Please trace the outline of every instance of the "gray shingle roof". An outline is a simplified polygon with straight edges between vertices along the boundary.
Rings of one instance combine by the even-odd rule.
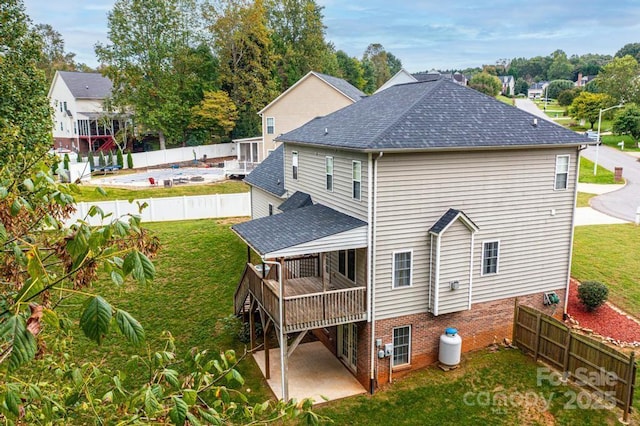
[[[361,227],[366,226],[366,222],[342,213],[320,204],[316,204],[304,207],[279,214],[264,217],[231,226],[238,235],[261,255],[291,247]]]
[[[367,95],[343,79],[336,77],[320,73],[315,72],[313,73],[354,101],[358,101],[362,98],[366,97]]]
[[[276,149],[265,159],[245,178],[245,182],[279,197],[285,195],[284,180],[284,151],[283,144]]]
[[[411,83],[394,86],[326,116],[317,118],[294,130],[278,137],[277,141],[298,143],[350,149],[375,151],[384,150],[415,150],[506,147],[546,145],[576,145],[588,143],[586,136],[573,132],[469,88],[444,79],[434,81]]]
[[[313,204],[312,198],[309,194],[299,191],[297,191],[292,195],[277,208],[283,212],[297,209],[298,208],[305,207]]]
[[[111,95],[112,84],[109,78],[104,77],[99,73],[69,72],[67,71],[57,71],[75,98],[86,99],[103,99]]]
[[[460,210],[450,208],[444,215],[440,217],[440,218],[429,230],[430,233],[437,234],[441,233],[449,224],[455,220],[460,216],[463,216],[465,221],[469,223],[473,227],[478,229],[476,225],[468,217],[465,213]]]

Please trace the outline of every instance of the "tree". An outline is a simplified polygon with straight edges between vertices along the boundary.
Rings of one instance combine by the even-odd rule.
[[[124,168],[124,160],[122,151],[119,147],[117,150],[116,159],[116,164],[121,167],[119,168]]]
[[[547,71],[547,80],[571,80],[573,71],[573,66],[568,59],[566,53],[561,50],[557,50],[551,54],[552,60]]]
[[[127,154],[127,168],[129,169],[133,169],[134,165],[133,163],[133,159],[132,155],[130,151],[128,151]]]
[[[272,47],[275,54],[274,69],[281,82],[280,91],[286,90],[308,72],[313,70],[325,72],[326,57],[332,54],[331,50],[325,39],[325,27],[323,23],[322,7],[313,0],[266,0],[266,11],[268,18],[267,26],[271,34]]]
[[[640,62],[640,43],[628,43],[621,48],[614,56],[617,58],[622,58],[628,55],[634,57],[636,61]]]
[[[266,24],[265,8],[261,0],[253,2],[242,2],[231,0],[222,0],[214,6],[210,5],[207,10],[207,16],[209,20],[209,29],[214,39],[214,48],[220,63],[221,89],[227,92],[238,109],[238,120],[232,135],[234,137],[249,137],[260,133],[261,119],[256,113],[274,97],[276,92],[271,75],[273,60],[271,42]]]
[[[573,101],[569,109],[569,113],[576,118],[583,119],[590,123],[590,128],[593,129],[595,123],[598,121],[600,110],[606,108],[615,104],[615,100],[609,95],[601,93],[591,93],[586,91],[579,94]]]
[[[615,117],[613,125],[613,132],[617,134],[627,134],[632,136],[636,141],[640,140],[640,107],[635,104],[627,104]]]
[[[56,70],[65,71],[73,71],[78,70],[75,61],[75,53],[65,52],[64,45],[64,41],[60,33],[54,29],[50,24],[37,24],[35,30],[40,36],[43,42],[43,54],[41,59],[38,64],[39,69],[44,70],[47,81],[51,82]]]
[[[546,89],[545,93],[546,97],[554,99],[558,98],[559,93],[564,90],[571,89],[574,87],[574,83],[569,80],[555,80],[550,82]]]
[[[558,95],[557,98],[559,106],[564,106],[566,107],[571,105],[573,101],[582,91],[578,86],[574,88],[562,90]]]
[[[393,55],[385,50],[381,44],[377,43],[373,43],[368,46],[363,55],[362,64],[364,72],[364,77],[367,82],[364,89],[365,93],[372,93],[387,81],[402,68],[401,61]]]
[[[137,122],[151,131],[158,133],[161,149],[165,149],[167,144],[175,144],[182,140],[190,119],[189,113],[194,99],[184,99],[185,90],[189,90],[193,74],[183,66],[190,63],[188,56],[193,52],[191,46],[197,39],[194,28],[196,8],[194,0],[182,0],[178,2],[167,2],[159,0],[117,0],[108,16],[109,44],[96,44],[96,55],[104,65],[103,73],[114,83],[113,99],[115,106],[132,108]]]
[[[497,96],[502,88],[502,85],[498,77],[483,72],[475,75],[470,79],[469,84],[470,87],[480,92],[488,95],[493,97]]]
[[[340,50],[335,53],[338,69],[338,76],[344,79],[361,90],[365,88],[366,81],[364,77],[364,71],[359,60],[354,57],[349,57],[347,53],[341,50]]]
[[[515,82],[514,91],[516,95],[521,94],[527,95],[529,87],[529,84],[522,78],[517,78]]]
[[[640,102],[640,81],[638,77],[640,73],[640,66],[636,60],[628,54],[627,56],[614,58],[610,63],[604,66],[597,78],[599,90],[611,96],[618,102]]]
[[[225,91],[213,91],[211,92],[205,92],[204,98],[201,103],[192,108],[192,113],[193,119],[191,127],[198,129],[203,129],[208,131],[211,138],[223,138],[229,135],[235,126],[238,115],[237,108]]]

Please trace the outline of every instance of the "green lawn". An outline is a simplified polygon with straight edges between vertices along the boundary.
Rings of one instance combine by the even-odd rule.
[[[592,194],[580,192],[578,192],[577,196],[577,200],[576,207],[590,207],[589,200],[595,196],[596,196],[596,194]]]
[[[614,177],[614,173],[598,165],[596,175],[593,174],[594,168],[594,163],[586,158],[582,157],[580,159],[579,182],[582,183],[611,184],[615,184]]]
[[[575,237],[572,268],[572,276],[579,280],[598,280],[608,285],[610,291],[609,300],[631,314],[640,315],[640,254],[639,250],[640,232],[640,227],[630,224],[618,225],[583,226],[575,228]]]
[[[464,357],[461,368],[448,372],[432,367],[415,372],[399,380],[391,387],[372,396],[360,396],[328,403],[318,409],[318,413],[331,418],[336,424],[365,425],[371,424],[382,425],[505,425],[526,424],[530,425],[569,424],[593,425],[614,424],[620,410],[571,409],[571,395],[580,393],[580,389],[566,386],[552,386],[544,380],[539,387],[537,381],[537,369],[541,366],[517,350],[503,349],[496,352],[485,350],[468,354]],[[545,411],[545,402],[550,400],[549,408]]]
[[[638,148],[638,143],[631,136],[627,135],[602,135],[601,138],[603,144],[619,150],[622,148],[617,144],[620,142],[624,142],[624,151],[640,151],[640,148]]]
[[[136,188],[102,187],[107,194],[106,196],[97,190],[97,186],[84,184],[78,186],[80,190],[80,194],[74,194],[75,200],[80,201],[94,202],[119,199],[120,200],[151,198],[156,198],[180,196],[219,194],[249,192],[249,187],[244,182],[232,180],[228,180],[219,183],[186,185],[174,186],[170,188],[166,188],[161,186],[155,187]]]

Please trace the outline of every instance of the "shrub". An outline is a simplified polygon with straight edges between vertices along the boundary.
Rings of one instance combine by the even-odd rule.
[[[103,151],[100,151],[98,160],[99,166],[103,167],[106,166],[106,160]]]
[[[578,297],[587,310],[588,311],[593,311],[603,304],[607,300],[608,294],[608,289],[606,285],[597,281],[585,281],[578,288]]]
[[[133,169],[133,160],[130,150],[127,154],[127,166],[129,169]]]
[[[95,167],[95,162],[94,157],[92,152],[89,152],[87,157],[90,167],[90,168],[92,171]]]
[[[119,168],[124,168],[124,161],[123,157],[122,150],[119,149],[118,148],[116,157],[117,165],[121,167]]]
[[[112,165],[114,164],[113,157],[113,152],[111,151],[109,151],[107,162],[108,165]]]
[[[63,163],[65,171],[70,169],[70,159],[69,155],[65,153],[64,157],[63,158]]]
[[[82,155],[78,152],[77,155],[77,161],[78,163],[82,163],[83,161]]]

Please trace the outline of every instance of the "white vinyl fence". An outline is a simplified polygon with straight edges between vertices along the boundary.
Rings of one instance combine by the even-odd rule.
[[[200,146],[176,148],[156,151],[132,153],[133,164],[134,168],[142,168],[164,164],[177,163],[187,161],[191,161],[195,159],[201,160],[205,154],[209,158],[216,158],[227,157],[236,155],[236,144],[230,143],[221,143],[223,144],[202,145]],[[126,157],[125,159],[125,168],[126,166]]]
[[[86,217],[89,210],[92,205],[99,207],[105,214],[112,213],[113,217],[117,217],[128,214],[140,215],[144,222],[170,221],[228,217],[251,216],[250,197],[250,192],[245,193],[225,194],[139,199],[132,202],[120,200],[95,202],[81,202],[77,204],[77,210],[67,223],[69,225],[80,219],[86,219],[90,225],[100,225],[101,219],[99,215],[92,217]],[[148,203],[147,207],[140,214],[138,204]],[[105,220],[111,220],[111,216]]]

